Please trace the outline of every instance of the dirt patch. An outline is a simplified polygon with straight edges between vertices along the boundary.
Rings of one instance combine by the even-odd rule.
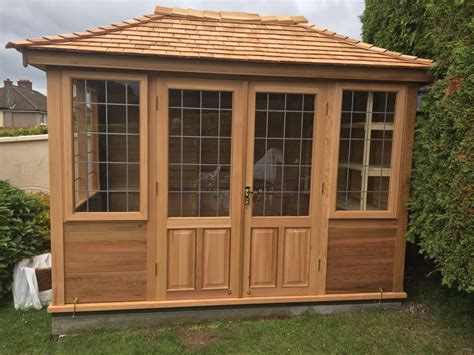
[[[408,313],[415,315],[423,316],[428,314],[429,312],[429,310],[427,306],[421,303],[413,302],[411,302],[406,305],[406,309]]]
[[[192,351],[200,348],[219,339],[219,338],[212,330],[204,328],[180,328],[176,333],[178,337],[186,347],[188,350]]]

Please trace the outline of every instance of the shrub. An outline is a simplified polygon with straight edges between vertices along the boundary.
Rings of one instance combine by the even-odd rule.
[[[15,187],[6,181],[0,181],[0,302],[4,301],[9,298],[12,284],[12,277],[14,264],[24,258],[28,258],[48,251],[50,247],[49,212],[49,197],[44,195],[28,193]]]
[[[0,137],[12,137],[19,136],[32,135],[47,134],[48,130],[47,126],[36,126],[38,127],[26,128],[11,128],[1,129],[0,132]]]
[[[427,87],[416,126],[414,152],[414,166],[412,174],[408,239],[418,244],[422,253],[435,263],[435,269],[441,273],[443,284],[470,292],[474,292],[474,130],[474,8],[472,1],[458,0],[398,0],[388,1],[366,0],[366,8],[361,18],[363,25],[363,38],[379,46],[422,57],[432,58],[437,62],[431,71],[437,82]]]

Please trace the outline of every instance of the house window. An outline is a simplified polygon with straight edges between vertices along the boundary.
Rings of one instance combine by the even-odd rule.
[[[139,82],[132,81],[92,80],[72,79],[73,123],[74,204],[76,212],[130,212],[139,211],[140,194],[139,125],[139,103],[140,99]]]
[[[392,165],[392,143],[393,139],[396,93],[387,92],[355,91],[343,90],[339,153],[336,210],[347,211],[388,210],[388,206]]]
[[[46,126],[47,124],[47,117],[45,113],[40,113],[40,126]]]

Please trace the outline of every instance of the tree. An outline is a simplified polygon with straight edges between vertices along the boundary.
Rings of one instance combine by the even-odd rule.
[[[428,86],[417,119],[414,150],[414,159],[409,206],[409,218],[408,239],[420,245],[420,252],[434,261],[445,285],[469,292],[474,292],[474,106],[474,2],[459,0],[366,0],[366,7],[361,19],[363,26],[363,39],[378,46],[413,55],[432,58],[437,62],[431,71],[436,80],[434,84]]]

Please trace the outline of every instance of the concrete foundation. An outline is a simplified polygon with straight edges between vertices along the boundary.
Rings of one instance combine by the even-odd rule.
[[[332,314],[350,312],[369,308],[390,309],[396,309],[401,307],[401,302],[393,301],[380,302],[373,302],[327,303],[259,305],[183,308],[122,311],[98,312],[86,312],[76,313],[73,318],[71,313],[57,313],[52,315],[52,334],[57,335],[68,335],[93,330],[138,328],[162,325],[203,321],[232,320],[278,316],[297,316],[305,314]]]

